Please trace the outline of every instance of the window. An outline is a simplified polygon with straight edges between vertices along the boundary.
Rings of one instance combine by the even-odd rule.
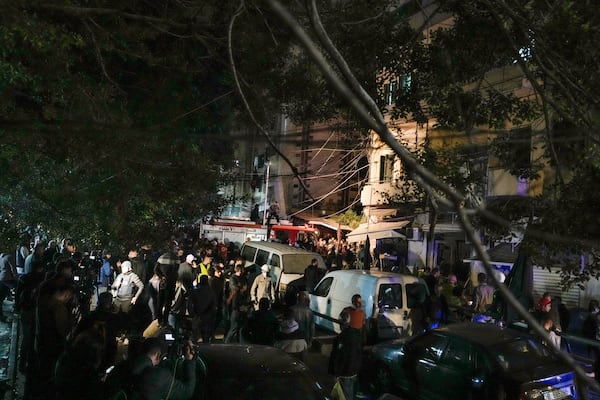
[[[313,293],[314,295],[318,296],[323,297],[327,296],[329,292],[333,282],[333,278],[329,276],[329,278],[324,279],[315,289]]]
[[[249,262],[253,262],[257,249],[254,247],[248,246],[244,246],[241,256],[247,261]]]
[[[410,89],[412,85],[412,75],[410,74],[406,74],[401,77],[400,82],[401,87],[402,91],[403,94],[407,93]]]
[[[385,105],[392,105],[395,103],[395,99],[398,91],[399,83],[398,81],[393,81],[386,83],[384,86],[384,97]]]
[[[279,255],[275,254],[273,254],[271,260],[270,265],[273,267],[279,267],[281,264]]]
[[[381,284],[379,288],[378,301],[378,306],[381,308],[389,307],[394,308],[396,307],[401,308],[403,307],[402,294],[402,285],[398,283],[394,284]]]
[[[414,308],[419,306],[423,304],[427,296],[427,288],[424,284],[418,283],[406,284],[407,300],[407,304],[408,308]]]
[[[391,154],[392,155],[382,155],[380,158],[380,183],[387,182],[391,182],[393,177],[394,163],[395,159],[395,155]]]
[[[456,370],[462,370],[468,373],[474,371],[474,366],[473,353],[470,346],[459,341],[454,340],[449,343],[443,358],[443,363]]]
[[[411,87],[412,83],[412,74],[406,74],[397,79],[384,84],[383,92],[385,105],[390,106],[395,104],[399,93],[404,94],[408,93]]]
[[[415,353],[416,358],[420,359],[421,358],[431,361],[438,361],[446,348],[448,341],[446,337],[435,334],[426,334],[413,341],[410,346],[410,351]]]
[[[269,255],[269,252],[264,250],[259,250],[257,255],[256,258],[255,264],[262,266],[263,264],[267,264],[268,259]]]

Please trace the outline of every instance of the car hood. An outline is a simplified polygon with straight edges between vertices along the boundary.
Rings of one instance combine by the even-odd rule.
[[[373,346],[366,347],[364,351],[372,356],[377,358],[381,360],[386,360],[390,361],[396,359],[404,354],[404,345],[408,339],[406,338],[399,339],[383,342]]]

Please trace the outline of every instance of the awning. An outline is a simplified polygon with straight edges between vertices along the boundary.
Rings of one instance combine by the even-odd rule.
[[[343,224],[339,224],[335,221],[330,219],[312,219],[308,221],[308,224],[317,225],[325,227],[332,230],[337,231],[338,227],[343,231],[350,231],[353,229],[347,225]]]
[[[366,223],[362,224],[357,228],[349,233],[346,238],[348,242],[359,242],[366,241],[367,234],[370,240],[373,240],[387,238],[404,238],[406,236],[396,231],[396,230],[404,227],[412,221],[405,220],[406,221],[373,223]]]
[[[298,212],[290,214],[290,215],[302,220],[309,224],[314,225],[322,226],[327,228],[331,230],[337,231],[338,225],[342,231],[350,231],[353,229],[347,225],[343,224],[338,224],[338,222],[332,219],[328,218],[323,218],[315,217],[312,213],[306,212]]]

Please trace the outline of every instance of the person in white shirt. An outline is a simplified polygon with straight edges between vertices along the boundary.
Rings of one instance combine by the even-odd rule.
[[[114,304],[117,311],[127,313],[131,310],[131,306],[135,304],[144,287],[144,285],[140,278],[132,271],[131,261],[124,261],[121,265],[121,272],[114,281],[112,287],[114,298]]]

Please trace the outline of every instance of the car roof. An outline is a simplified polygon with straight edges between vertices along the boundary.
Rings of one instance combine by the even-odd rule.
[[[484,346],[488,346],[511,341],[521,338],[531,338],[532,336],[524,332],[507,328],[503,328],[491,323],[479,323],[467,322],[465,323],[450,324],[437,329],[435,331],[462,338],[468,341]]]
[[[270,346],[254,345],[230,344],[205,344],[197,346],[197,351],[211,373],[221,373],[234,375],[239,374],[258,376],[258,375],[296,372],[310,373],[306,365],[279,349]]]
[[[244,243],[244,246],[254,247],[259,249],[274,250],[286,253],[311,254],[316,258],[321,256],[317,253],[308,251],[304,249],[291,246],[286,244],[280,243],[260,241],[251,241]]]
[[[405,282],[410,283],[414,282],[419,281],[419,278],[412,275],[401,274],[393,272],[373,270],[335,270],[328,273],[327,276],[365,276],[371,279],[388,278],[395,278],[402,277]]]

